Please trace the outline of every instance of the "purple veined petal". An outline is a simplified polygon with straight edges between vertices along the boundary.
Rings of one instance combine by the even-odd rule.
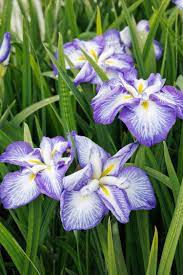
[[[179,9],[183,10],[183,0],[172,0],[172,1]]]
[[[108,58],[103,62],[105,66],[106,67],[107,67],[120,70],[121,71],[130,70],[133,66],[133,58],[130,58],[132,57],[126,54],[116,54],[114,55],[113,55]]]
[[[163,79],[161,75],[161,74],[158,73],[154,74],[156,73],[151,73],[148,79],[147,80],[148,82],[148,86],[161,86],[161,88],[164,84],[166,80],[167,79]],[[158,87],[158,89],[157,92],[159,89]]]
[[[139,145],[137,142],[133,142],[135,143],[131,143],[125,146],[120,150],[113,156],[106,161],[103,170],[103,174],[107,175],[111,175],[116,176],[118,175],[120,170],[122,169],[124,165],[131,157],[135,152],[137,149]]]
[[[56,200],[60,200],[61,193],[63,188],[63,178],[68,168],[68,166],[66,165],[61,166],[63,167],[59,167],[52,165],[53,166],[48,166],[38,173],[36,177],[36,182],[41,192],[46,195]]]
[[[59,136],[58,136],[51,139],[52,143],[52,157],[54,161],[55,164],[59,163],[60,160],[62,162],[64,159],[66,163],[70,163],[73,159],[72,150],[72,144],[64,139],[63,137]],[[65,157],[62,156],[65,152],[67,156]]]
[[[73,230],[86,230],[95,227],[102,219],[106,213],[107,211],[105,206],[96,192],[91,193],[93,194],[87,195],[82,195],[80,191],[63,191],[60,202],[61,204],[61,211],[60,209],[61,220],[63,224],[64,229],[68,231]]]
[[[99,147],[93,146],[91,149],[89,159],[89,161],[92,167],[92,178],[95,179],[99,179],[101,175],[103,166],[102,157],[100,153],[100,151],[101,151]]]
[[[161,75],[158,72],[157,74],[151,73],[148,79],[147,78],[148,86],[145,90],[144,93],[149,96],[152,94],[153,94],[160,91],[164,84],[166,80],[167,79],[162,79]]]
[[[64,177],[63,180],[63,188],[67,190],[68,191],[74,190],[77,191],[79,190],[91,180],[92,178],[93,171],[92,170],[92,165],[89,163],[82,169],[76,172]]]
[[[156,40],[154,40],[153,45],[154,43],[154,46],[155,56],[158,61],[161,57],[163,52],[163,49],[159,42]]]
[[[100,152],[101,159],[102,163],[104,163],[110,155],[110,154],[106,152],[106,151],[91,140],[88,138],[83,136],[75,135],[74,138],[76,149],[80,166],[81,166],[81,168],[85,167],[89,162],[90,164],[90,159],[91,151],[93,148],[97,148]]]
[[[125,79],[128,83],[133,84],[134,84],[134,80],[137,79],[138,72],[137,71],[135,68],[136,67],[131,67],[130,70],[129,70],[126,72],[124,72],[119,74],[119,79],[123,79],[121,80]]]
[[[132,211],[133,210],[137,210],[141,209],[148,210],[154,208],[156,204],[156,201],[153,189],[148,177],[144,171],[136,167],[124,167],[118,177],[121,181],[121,187],[126,193],[131,206]]]
[[[79,41],[80,40],[76,39],[71,42],[65,43],[64,46],[64,53],[70,61],[73,64],[74,68],[79,69],[85,64],[86,60],[86,59],[80,49],[79,45]],[[66,69],[70,69],[69,63],[68,65],[66,60]]]
[[[5,176],[1,185],[0,186],[0,199],[4,207],[5,208],[10,209],[17,208],[26,204],[37,198],[40,194],[40,191],[35,181],[35,176],[31,171],[27,169],[23,169],[23,170],[10,173],[9,173]]]
[[[151,97],[153,100],[169,106],[175,109],[177,114],[177,117],[181,119],[183,119],[183,91],[179,91],[179,90],[172,86],[167,86],[169,85],[165,86],[164,86],[161,91],[152,95],[151,96]]]
[[[9,32],[6,32],[4,35],[2,43],[0,47],[0,63],[5,62],[8,57],[9,57],[11,46],[11,36]]]
[[[123,223],[127,223],[129,221],[130,207],[127,197],[124,191],[115,186],[103,185],[101,185],[97,192],[100,197],[107,208],[109,209],[119,222]]]
[[[110,48],[114,49],[115,53],[119,53],[124,51],[124,47],[121,45],[120,40],[120,36],[118,31],[114,29],[111,29],[104,33],[103,38],[104,36],[105,49],[109,49]]]
[[[125,91],[129,93],[132,97],[138,97],[138,95],[139,95],[137,90],[134,86],[134,83],[136,79],[132,80],[133,81],[129,81],[125,78],[126,76],[126,74],[122,74],[120,78],[120,82],[122,87],[123,87]]]
[[[40,151],[39,149],[33,149],[29,143],[21,141],[16,141],[18,142],[14,142],[7,147],[5,152],[1,154],[0,158],[0,162],[3,162],[12,164],[20,166],[30,166],[30,167],[36,164],[41,164],[41,160]]]
[[[80,83],[87,82],[91,82],[91,81],[96,74],[94,70],[91,66],[87,60],[79,72],[76,76],[74,80],[74,83],[76,86],[80,84]]]
[[[143,101],[139,104],[135,106],[135,105],[131,107],[129,106],[124,107],[120,113],[119,117],[125,124],[133,136],[135,136],[138,142],[147,146],[151,146],[162,141],[166,139],[169,131],[175,123],[176,119],[176,111],[172,108],[150,100],[147,101]]]
[[[63,159],[62,155],[67,152],[68,149],[71,149],[69,143],[63,137],[59,136],[52,138],[44,137],[42,138],[40,146],[42,158],[45,164],[49,165],[50,163],[54,162],[56,166],[59,162],[63,162],[62,163],[68,162],[68,157],[64,157]]]
[[[104,64],[102,63],[106,61],[105,60],[113,55],[115,51],[114,48],[110,47],[111,48],[105,48],[102,52],[99,57],[98,62],[99,66],[101,64]]]
[[[131,47],[131,36],[130,31],[128,26],[126,27],[121,31],[120,32],[120,37],[121,41],[125,46],[130,47]]]
[[[43,160],[45,164],[50,164],[50,163],[52,159],[52,154],[51,156],[52,150],[52,144],[51,139],[47,137],[43,137],[40,144],[41,155]]]
[[[117,114],[122,108],[124,106],[130,104],[135,104],[133,103],[140,100],[136,99],[127,92],[124,92],[124,91],[123,87],[116,87],[113,89],[109,89],[111,88],[106,85],[108,84],[104,84],[103,89],[105,89],[106,91],[105,95],[102,91],[102,93],[99,92],[96,97],[94,97],[91,104],[93,111],[93,116],[96,123],[109,124],[111,124],[115,118]]]
[[[104,40],[102,36],[98,36],[93,39],[88,41],[84,41],[78,40],[78,44],[80,48],[86,51],[90,56],[92,58],[96,61],[103,50],[104,46]]]
[[[148,20],[140,20],[137,25],[137,31],[141,32],[146,31],[144,32],[149,32],[150,30],[149,24]]]

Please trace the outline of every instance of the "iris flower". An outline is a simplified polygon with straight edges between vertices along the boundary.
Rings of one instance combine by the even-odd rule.
[[[11,46],[11,37],[9,32],[6,32],[4,35],[2,43],[0,47],[0,77],[3,77],[6,71],[6,66],[8,65],[9,61]]]
[[[183,0],[174,0],[172,1],[179,9],[183,10]]]
[[[119,119],[123,121],[133,136],[135,136],[138,142],[147,146],[151,146],[154,144],[166,139],[168,133],[174,124],[177,117],[183,119],[183,92],[182,92],[171,86],[164,86],[165,81],[160,74],[151,74],[147,80],[139,79],[134,79],[127,82],[124,77],[117,80],[111,80],[103,84],[98,93],[92,100],[92,105],[95,122],[104,124],[108,124],[112,123],[116,115],[119,113]]]
[[[30,144],[22,141],[15,142],[9,145],[4,153],[0,157],[0,162],[10,163],[21,167],[20,171],[9,173],[5,176],[1,185],[0,186],[0,198],[5,208],[16,208],[28,203],[43,193],[55,199],[59,200],[62,189],[62,180],[73,159],[73,154],[70,142],[59,136],[54,138],[43,137],[39,148],[33,149]]]
[[[77,39],[64,45],[64,53],[66,57],[66,69],[70,69],[70,62],[73,66],[73,67],[80,70],[76,76],[74,80],[75,86],[83,82],[89,82],[95,84],[101,84],[102,82],[91,65],[90,64],[85,57],[82,51],[83,49],[98,65],[98,66],[104,70],[109,78],[113,78],[120,72],[126,72],[130,70],[134,67],[134,63],[133,59],[130,55],[126,53],[125,46],[121,43],[120,38],[119,32],[115,30],[109,30],[101,36],[98,36],[93,39],[89,41],[84,41]],[[54,74],[57,75],[58,73],[56,66],[54,64],[53,68]]]
[[[111,157],[106,151],[86,137],[76,135],[74,138],[75,140],[76,149],[81,170],[78,171],[64,178],[63,183],[64,189],[61,196],[61,219],[65,230],[85,230],[93,227],[97,225],[108,211],[109,209],[120,223],[127,223],[129,219],[130,210],[151,209],[155,207],[155,198],[153,190],[148,178],[144,172],[140,169],[135,167],[123,167],[125,163],[137,149],[138,145],[137,143],[132,143],[124,147]]]
[[[130,30],[128,26],[127,25],[120,33],[120,37],[122,42],[126,47],[130,48],[132,44],[131,39]],[[136,27],[137,27],[138,37],[140,38],[141,36],[139,35],[144,34],[148,34],[149,30],[150,30],[149,23],[147,20],[143,20],[139,21]],[[162,48],[160,44],[157,40],[154,40],[154,48],[156,59],[159,60],[161,58],[162,54]]]

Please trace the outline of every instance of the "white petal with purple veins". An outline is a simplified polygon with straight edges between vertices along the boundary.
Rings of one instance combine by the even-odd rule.
[[[129,221],[130,207],[126,194],[122,190],[115,186],[103,185],[101,185],[97,192],[100,197],[106,206],[121,223],[126,223]]]
[[[183,91],[180,91],[175,88],[176,87],[170,86],[164,86],[160,92],[156,93],[151,96],[152,98],[153,99],[160,102],[172,107],[175,109],[176,109],[177,116],[181,119],[183,119]]]
[[[128,47],[132,46],[131,45],[131,36],[130,31],[128,26],[126,27],[120,32],[120,36],[122,43]]]
[[[106,94],[102,94],[101,96],[97,95],[97,96],[93,98],[92,102],[93,114],[95,122],[105,124],[111,124],[115,118],[117,114],[122,108],[124,106],[129,104],[133,104],[136,99],[135,99],[130,95],[129,94],[124,92],[123,88],[117,87],[113,89],[106,88]]]
[[[5,152],[1,154],[0,158],[0,162],[4,162],[16,165],[23,166],[32,166],[36,164],[41,164],[41,160],[40,151],[39,149],[33,149],[29,143],[21,141],[17,141],[12,143],[7,147]]]
[[[89,164],[84,167],[84,168],[69,175],[64,177],[63,180],[63,186],[67,191],[76,190],[80,190],[81,188],[82,187],[88,183],[88,182],[92,177],[92,168],[91,164]]]
[[[135,143],[132,143],[125,146],[120,150],[113,156],[106,161],[103,169],[103,173],[105,173],[105,175],[115,175],[117,176],[119,172],[122,168],[126,162],[134,153],[137,149],[139,145],[136,141]],[[106,174],[105,172],[106,170]]]
[[[76,149],[78,156],[79,163],[81,167],[82,168],[86,166],[90,161],[90,156],[92,148],[96,147],[100,152],[102,162],[103,162],[110,156],[109,153],[105,152],[106,151],[91,140],[88,138],[83,136],[75,135],[74,138],[75,143],[76,147]]]
[[[139,104],[135,106],[131,107],[124,107],[120,113],[119,117],[126,125],[129,130],[137,139],[139,143],[143,144],[147,146],[152,146],[153,144],[161,142],[163,140],[165,140],[169,131],[174,124],[176,120],[176,113],[174,109],[168,106],[162,105],[151,100],[143,101]]]
[[[89,195],[82,195],[80,191],[73,191],[71,192],[63,191],[61,198],[61,220],[63,224],[64,229],[68,231],[73,230],[86,230],[90,228],[94,227],[101,221],[104,216],[106,212],[106,209],[104,205],[99,197],[96,193],[93,193]]]
[[[96,74],[94,70],[91,66],[88,61],[82,66],[82,67],[76,76],[74,80],[74,84],[76,85],[80,85],[78,84],[85,82],[90,82],[93,78],[95,75]]]
[[[126,193],[131,206],[131,209],[134,210],[144,209],[146,210],[154,208],[156,203],[154,192],[148,177],[143,170],[140,169],[136,167],[125,167],[118,176],[118,178],[121,182],[121,188],[120,185],[118,186],[126,192]]]
[[[52,166],[48,166],[37,174],[36,179],[37,184],[42,193],[43,193],[52,198],[58,200],[60,200],[61,193],[63,188],[63,178],[68,168],[67,166],[62,166],[64,167],[59,168],[53,165]]]
[[[30,202],[34,199],[40,195],[40,191],[35,181],[35,176],[31,171],[27,169],[23,169],[22,171],[13,172],[8,174],[4,177],[3,181],[0,186],[0,197],[1,201],[3,204],[4,208],[9,208],[7,209],[16,208],[22,206]]]

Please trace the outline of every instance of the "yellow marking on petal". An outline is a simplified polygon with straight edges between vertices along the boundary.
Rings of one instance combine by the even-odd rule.
[[[92,49],[89,51],[89,53],[95,60],[96,62],[98,58],[96,51]]]
[[[131,95],[126,95],[122,98],[125,100],[132,99],[134,97]]]
[[[138,93],[142,94],[141,93],[143,92],[144,88],[144,86],[142,82],[140,82],[138,86]]]
[[[106,60],[105,63],[111,65],[109,64],[114,64],[115,62],[114,61],[109,59],[110,60]]]
[[[39,160],[35,159],[30,159],[29,162],[33,164],[41,164],[43,163]]]
[[[34,180],[36,176],[35,174],[30,174],[29,177],[29,179],[31,182],[34,181]]]
[[[141,104],[146,111],[149,107],[149,102],[147,101],[143,101]]]
[[[102,172],[101,177],[103,177],[107,175],[112,171],[115,166],[116,165],[112,164],[110,165]]]
[[[102,184],[99,185],[102,190],[105,194],[106,196],[110,196],[110,192],[109,189]]]
[[[78,57],[78,61],[85,61],[86,59],[84,55],[80,55],[82,56]]]

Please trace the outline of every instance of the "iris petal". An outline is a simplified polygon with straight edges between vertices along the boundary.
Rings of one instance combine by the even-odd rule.
[[[93,193],[89,195],[82,195],[79,191],[75,191],[69,192],[65,191],[62,193],[61,202],[61,211],[60,213],[62,222],[65,230],[69,231],[72,230],[86,230],[90,228],[95,227],[102,219],[106,213],[106,208],[100,198],[96,193]]]
[[[22,171],[13,172],[6,175],[3,180],[2,184],[0,186],[0,197],[1,201],[3,204],[4,208],[6,208],[10,209],[19,207],[24,205],[30,202],[36,198],[40,195],[40,191],[35,181],[35,176],[31,171],[27,169],[23,169]]]

